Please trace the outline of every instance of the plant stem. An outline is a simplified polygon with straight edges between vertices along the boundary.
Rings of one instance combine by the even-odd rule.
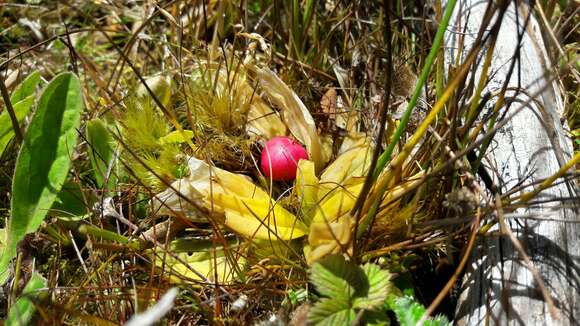
[[[381,154],[376,168],[374,172],[373,179],[376,179],[389,162],[393,151],[408,123],[413,110],[415,108],[417,101],[422,89],[427,81],[431,69],[442,43],[443,39],[445,33],[455,6],[457,0],[450,0],[447,4],[444,15],[437,31],[435,38],[416,86],[412,97],[408,104],[405,112],[400,121],[399,125],[385,151]]]
[[[7,109],[15,134],[16,138],[19,144],[21,144],[23,140],[23,134],[21,130],[13,107],[8,92],[7,88],[5,84],[4,79],[0,78],[0,90],[1,94],[6,106],[6,111]]]

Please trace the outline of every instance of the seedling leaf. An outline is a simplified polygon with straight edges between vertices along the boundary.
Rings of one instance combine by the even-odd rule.
[[[401,297],[389,299],[389,305],[395,314],[401,326],[415,326],[423,316],[426,310],[424,306],[417,302],[413,297],[407,296],[403,296]],[[436,317],[427,319],[422,325],[429,326],[449,326],[452,324],[443,316],[438,316]]]

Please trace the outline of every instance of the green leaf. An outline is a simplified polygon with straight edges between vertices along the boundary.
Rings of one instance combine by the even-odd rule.
[[[10,99],[12,104],[14,105],[19,102],[27,98],[35,93],[36,88],[40,82],[40,74],[38,71],[34,71],[18,85],[11,95]]]
[[[87,208],[89,205],[85,201],[81,188],[78,182],[67,181],[58,194],[50,210],[51,214],[58,217],[65,217],[82,216],[89,213]]]
[[[10,100],[12,104],[17,121],[21,123],[24,118],[27,114],[34,103],[35,98],[34,93],[40,81],[40,73],[36,71],[31,74],[19,84],[12,94]],[[4,152],[9,142],[11,141],[15,134],[13,128],[12,122],[8,113],[5,109],[0,116],[0,157]]]
[[[315,324],[320,326],[325,325],[331,326],[338,325],[351,325],[356,317],[356,313],[354,309],[351,308],[348,302],[339,301],[332,298],[323,298],[314,305],[309,311],[308,320],[309,324]]]
[[[4,283],[8,276],[7,267],[16,254],[16,246],[24,237],[28,233],[35,232],[42,222],[60,190],[68,174],[70,165],[71,155],[76,146],[77,130],[83,105],[81,85],[77,77],[71,73],[64,73],[55,77],[45,88],[40,98],[37,110],[33,116],[18,156],[12,186],[11,215],[7,223],[7,245],[0,259],[0,284]]]
[[[89,147],[88,152],[90,160],[94,173],[96,182],[98,187],[102,188],[107,177],[107,172],[113,160],[114,156],[113,139],[104,122],[99,119],[94,119],[86,123],[87,140]],[[113,173],[110,173],[108,180],[108,189],[113,189],[116,182]]]
[[[189,140],[187,139],[191,139],[195,136],[194,135],[193,131],[189,130],[185,130],[181,131],[175,130],[162,137],[158,139],[160,145],[172,144],[179,143],[185,143]]]
[[[424,306],[416,301],[413,297],[406,296],[389,299],[389,306],[395,314],[401,326],[415,326],[423,316],[426,310]],[[436,316],[438,317],[428,319],[422,324],[425,326],[449,326],[452,324],[443,316]]]
[[[32,297],[38,296],[40,291],[39,290],[46,287],[46,280],[39,274],[35,272],[24,288],[22,294],[18,299],[14,305],[10,308],[5,324],[7,326],[18,325],[16,326],[25,325],[29,325],[36,310],[36,307],[30,299]]]
[[[379,310],[371,311],[364,311],[364,313],[362,317],[363,322],[364,320],[364,325],[371,326],[389,326],[391,323],[386,311],[383,309]]]
[[[369,284],[368,292],[361,296],[354,299],[352,307],[372,310],[382,305],[386,299],[391,287],[390,278],[390,272],[383,270],[376,264],[367,263],[362,268]]]
[[[359,293],[365,293],[368,289],[368,283],[361,268],[352,262],[347,262],[342,255],[331,255],[319,261],[312,266],[310,278],[318,291],[323,295],[331,298],[336,301],[350,302],[351,299]]]
[[[0,254],[3,251],[6,245],[6,229],[4,228],[0,228]]]
[[[5,109],[0,116],[0,157],[4,152],[8,144],[12,139],[15,135],[11,119],[7,111]],[[13,107],[16,118],[20,124],[34,103],[34,96],[30,96],[14,104]]]

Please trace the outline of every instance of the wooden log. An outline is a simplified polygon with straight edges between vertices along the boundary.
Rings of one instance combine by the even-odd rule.
[[[456,324],[461,325],[580,325],[580,216],[578,209],[579,203],[564,198],[577,198],[578,194],[573,183],[562,183],[540,193],[539,199],[552,201],[531,206],[517,211],[521,218],[511,218],[507,220],[508,225],[524,248],[539,273],[556,308],[556,319],[550,315],[550,306],[544,299],[537,281],[508,237],[496,228],[478,239],[463,278],[456,313]],[[490,154],[485,161],[488,171],[495,171],[495,181],[503,193],[517,185],[530,183],[552,175],[571,157],[572,147],[561,122],[563,107],[562,97],[556,83],[547,84],[546,71],[554,70],[546,54],[540,28],[535,19],[531,16],[520,47],[519,65],[509,81],[510,86],[524,88],[528,94],[535,94],[545,88],[532,104],[521,111],[495,135]],[[506,78],[507,71],[518,45],[518,23],[520,31],[530,10],[528,2],[518,1],[519,8],[512,2],[502,24],[493,58],[491,78],[485,91],[499,91]],[[458,2],[446,39],[446,57],[448,63],[453,62],[461,50],[465,55],[471,47],[479,29],[488,1],[467,0]],[[528,219],[527,215],[539,215],[550,220]],[[512,113],[522,103],[513,103],[509,109]],[[459,49],[460,34],[464,36],[464,46]],[[517,97],[523,101],[528,100],[527,95],[522,93]]]

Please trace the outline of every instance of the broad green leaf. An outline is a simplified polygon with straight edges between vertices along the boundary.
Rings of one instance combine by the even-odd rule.
[[[71,73],[64,73],[55,77],[45,88],[40,98],[36,112],[33,116],[18,156],[12,186],[11,215],[7,223],[7,246],[0,258],[0,283],[4,283],[8,275],[7,266],[15,255],[18,242],[28,233],[35,232],[42,222],[52,205],[67,177],[72,153],[76,146],[77,130],[83,105],[81,85],[77,77]]]
[[[24,288],[22,294],[10,309],[5,323],[6,326],[12,326],[29,325],[36,310],[36,306],[30,299],[30,297],[34,297],[40,294],[39,290],[46,287],[47,282],[41,275],[35,272]]]
[[[0,253],[2,253],[6,245],[6,229],[4,228],[0,228]]]
[[[113,160],[114,156],[113,140],[112,137],[103,121],[99,119],[94,119],[86,123],[86,127],[87,141],[89,145],[88,152],[92,168],[95,176],[95,180],[99,188],[102,188],[107,178],[107,172]],[[113,189],[115,182],[114,173],[110,173],[108,180],[108,189]]]
[[[401,326],[415,326],[422,317],[426,310],[424,306],[416,301],[415,299],[409,296],[404,296],[400,297],[393,297],[388,300],[388,307],[393,310]],[[443,316],[438,316],[434,318],[430,318],[422,324],[426,326],[451,326],[452,324]]]
[[[65,217],[82,216],[89,213],[87,207],[91,207],[89,203],[85,203],[85,198],[78,182],[67,181],[62,187],[51,207],[51,214],[60,217]]]
[[[390,278],[390,274],[387,270],[382,270],[377,264],[368,263],[361,267],[369,283],[368,292],[363,294],[361,297],[357,297],[353,302],[353,306],[356,308],[362,308],[368,310],[372,310],[381,306],[387,298],[391,287]]]
[[[34,95],[36,88],[40,82],[40,74],[38,71],[34,71],[18,85],[11,95],[10,99],[12,104],[14,105],[19,102],[29,97],[30,96]]]
[[[352,262],[346,261],[343,255],[331,255],[320,260],[311,267],[310,274],[310,279],[320,294],[328,297],[336,301],[349,302],[360,293],[365,293],[368,289],[369,284],[365,277],[363,270],[358,266]]]
[[[7,111],[5,109],[0,115],[0,156],[3,154],[8,144],[12,139],[15,135],[11,119]],[[30,96],[14,104],[13,103],[13,107],[16,118],[20,124],[24,118],[30,110],[34,103],[34,96]]]
[[[309,310],[308,319],[309,324],[319,325],[320,326],[351,325],[356,317],[356,311],[350,307],[348,302],[337,300],[333,298],[324,298],[315,303],[315,305]]]

